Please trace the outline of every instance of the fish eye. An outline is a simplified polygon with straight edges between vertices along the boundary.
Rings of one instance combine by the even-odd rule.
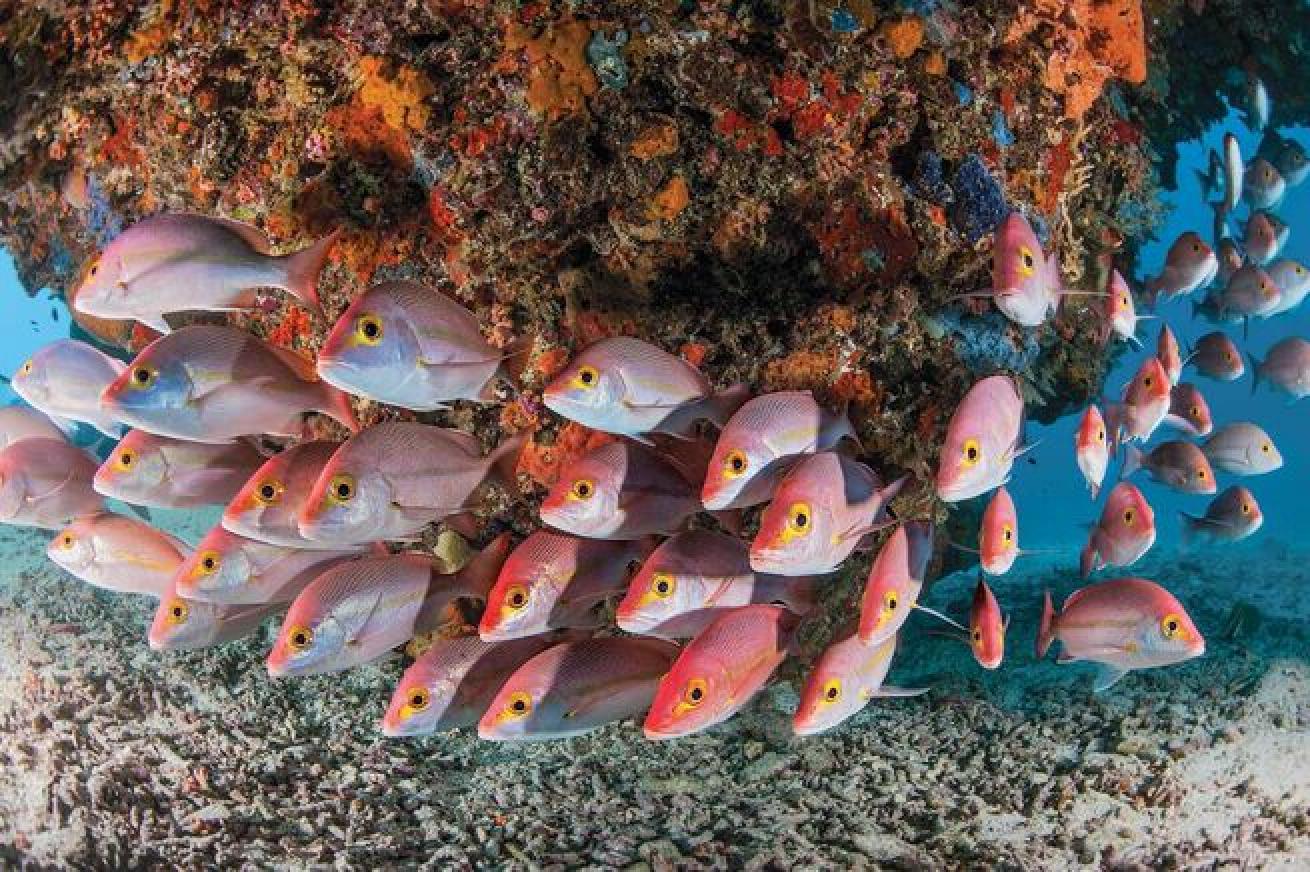
[[[271,505],[277,502],[280,498],[284,490],[282,483],[274,479],[270,479],[263,482],[255,489],[254,494],[256,501],[265,506]]]
[[[197,566],[197,571],[199,574],[210,575],[217,571],[221,565],[221,560],[219,555],[214,551],[206,551],[201,554]]]
[[[982,632],[980,628],[975,628],[972,632],[972,638],[974,643],[981,643],[982,639]]]
[[[296,652],[301,652],[309,648],[313,642],[313,631],[307,627],[298,626],[290,629],[286,637],[288,647]]]
[[[1021,271],[1026,275],[1032,275],[1035,264],[1035,258],[1032,250],[1025,246],[1021,246],[1019,250],[1019,254],[1021,262]]]
[[[1251,512],[1251,507],[1249,503],[1241,503],[1241,513],[1249,515]]]
[[[1202,252],[1202,247],[1200,243],[1194,241],[1191,246],[1194,253],[1199,254]]]
[[[888,591],[884,598],[885,608],[888,612],[895,612],[899,605],[899,597],[895,591]]]
[[[1195,473],[1198,480],[1204,480],[1207,476],[1206,472],[1204,468],[1198,468]]]
[[[521,585],[513,585],[508,590],[505,597],[505,603],[508,608],[515,611],[520,610],[527,605],[529,598],[529,594],[527,588]]]
[[[1003,537],[1005,542],[1008,543],[1012,541],[1014,537],[1014,531],[1011,525],[1008,524],[1003,527]]]
[[[1129,306],[1129,298],[1125,295],[1121,297],[1121,305],[1126,308]]]
[[[60,538],[59,545],[63,550],[71,549],[75,543],[75,537],[70,533],[64,533]]]
[[[114,467],[121,471],[129,471],[133,464],[135,459],[134,453],[128,449],[121,450],[115,459]]]
[[[1261,451],[1266,454],[1270,453],[1272,449],[1271,443],[1266,442],[1261,445]]]
[[[1144,387],[1148,388],[1152,387],[1154,381],[1152,376],[1148,375],[1144,377],[1143,382]]]
[[[1130,526],[1134,523],[1135,517],[1135,509],[1129,508],[1124,510],[1123,515],[1123,520],[1125,524]]]
[[[687,708],[696,708],[703,702],[707,694],[707,684],[703,679],[695,678],[689,681],[684,689],[682,703]]]
[[[356,486],[354,477],[347,474],[340,474],[332,478],[329,484],[328,499],[332,502],[343,505],[351,501],[355,497]]]
[[[570,489],[570,498],[577,500],[584,501],[589,499],[595,494],[595,485],[593,481],[588,479],[579,479],[574,482]]]
[[[788,528],[791,532],[801,535],[807,534],[811,526],[812,514],[808,503],[796,503],[789,507],[787,523]]]
[[[1189,408],[1189,414],[1194,418],[1199,417],[1199,407],[1194,405]]]
[[[25,376],[30,375],[34,368],[33,361],[30,359],[25,361],[20,370],[20,373]]]
[[[402,709],[402,715],[406,717],[423,711],[430,705],[431,699],[430,692],[426,687],[420,686],[416,686],[408,692],[405,705]]]
[[[1104,429],[1098,429],[1096,438],[1098,442],[1105,442],[1106,434]]]
[[[170,604],[167,615],[167,622],[174,625],[178,625],[183,623],[187,620],[189,613],[189,608],[185,601],[180,599],[174,599]]]
[[[672,574],[665,572],[657,572],[652,575],[651,590],[658,598],[664,599],[670,597],[674,592],[676,588],[676,580]]]
[[[593,366],[583,366],[578,371],[574,379],[574,384],[584,389],[592,389],[598,384],[599,378],[599,373]]]
[[[971,467],[977,464],[981,457],[981,449],[978,440],[971,438],[965,442],[962,448],[962,455],[965,467]]]
[[[725,477],[732,478],[739,477],[746,471],[748,464],[747,458],[744,452],[739,449],[735,449],[726,456],[723,473]]]
[[[842,681],[838,678],[831,678],[825,684],[823,690],[823,700],[828,703],[833,703],[839,700],[842,694]]]
[[[1186,635],[1181,619],[1178,615],[1172,613],[1165,616],[1161,621],[1160,626],[1162,634],[1167,640]]]
[[[371,314],[362,314],[357,318],[355,328],[355,337],[358,342],[369,345],[376,345],[382,340],[384,333],[383,325],[381,319]]]
[[[1272,181],[1273,177],[1274,177],[1272,168],[1266,167],[1264,170],[1264,176],[1267,181]]]
[[[144,389],[149,387],[155,381],[157,374],[156,370],[146,367],[137,367],[132,371],[131,378],[131,385],[137,389]]]
[[[1226,362],[1233,362],[1234,356],[1232,352],[1226,350],[1224,353],[1224,358]]]
[[[93,278],[98,274],[99,262],[98,260],[92,263],[88,271],[88,275]]]
[[[526,716],[532,711],[532,697],[525,692],[519,691],[511,694],[502,712],[502,717],[518,719]]]
[[[1300,275],[1304,273],[1304,269],[1300,265],[1296,265],[1294,268],[1295,274]]]

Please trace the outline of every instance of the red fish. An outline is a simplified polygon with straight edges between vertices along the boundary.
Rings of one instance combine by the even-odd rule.
[[[970,647],[977,662],[986,669],[991,670],[999,667],[1004,657],[1005,635],[1009,621],[1002,614],[996,598],[984,579],[980,575],[971,606],[969,623],[970,633]]]
[[[256,470],[229,503],[223,515],[222,525],[231,532],[256,540],[287,547],[314,549],[333,548],[310,540],[301,535],[298,525],[298,517],[323,468],[341,443],[325,441],[307,441],[289,448],[271,457]]]
[[[1098,496],[1109,462],[1109,449],[1106,424],[1097,405],[1089,405],[1082,417],[1075,436],[1076,461],[1088,485],[1093,499]]]
[[[1247,222],[1244,242],[1247,254],[1251,261],[1259,266],[1266,266],[1276,257],[1281,247],[1278,230],[1272,217],[1267,212],[1257,211]]]
[[[1122,402],[1112,407],[1110,427],[1116,442],[1121,441],[1148,441],[1169,412],[1171,383],[1168,376],[1158,358],[1152,356],[1143,363],[1125,390]]]
[[[1270,348],[1264,360],[1260,361],[1252,355],[1252,366],[1254,373],[1252,388],[1253,394],[1263,380],[1285,393],[1294,400],[1298,400],[1310,394],[1310,341],[1293,335],[1283,339]]]
[[[1128,567],[1142,556],[1155,543],[1156,533],[1153,510],[1138,488],[1129,482],[1121,481],[1111,490],[1099,521],[1092,529],[1088,542],[1081,553],[1080,572],[1086,578],[1093,570],[1108,566]]]
[[[1174,334],[1167,324],[1162,324],[1157,343],[1157,356],[1169,379],[1171,385],[1176,385],[1181,377],[1182,363],[1179,345]]]
[[[1146,468],[1154,480],[1184,493],[1211,494],[1216,492],[1214,473],[1204,453],[1193,443],[1175,440],[1161,443],[1146,454],[1135,446],[1128,446],[1122,477],[1127,478],[1139,469]]]
[[[178,594],[186,598],[228,605],[243,605],[292,601],[312,581],[333,565],[358,555],[356,550],[312,550],[269,544],[235,534],[220,526],[214,526],[202,539],[191,554],[178,568],[173,580]]]
[[[1159,276],[1146,284],[1152,300],[1161,297],[1167,299],[1188,294],[1206,286],[1214,280],[1219,267],[1218,261],[1213,251],[1196,232],[1189,231],[1180,235],[1169,248],[1163,270]]]
[[[120,442],[96,472],[94,486],[98,493],[132,504],[156,507],[185,508],[208,505],[224,505],[242,488],[252,474],[264,461],[264,457],[247,441],[215,445],[172,439],[133,429]]]
[[[1188,356],[1187,362],[1192,363],[1200,373],[1214,379],[1227,382],[1240,378],[1245,373],[1245,367],[1240,353],[1233,341],[1221,331],[1214,331],[1200,338]]]
[[[1024,412],[1023,400],[1016,381],[1009,376],[992,376],[981,380],[970,388],[952,416],[941,451],[936,486],[938,496],[946,502],[960,502],[995,489],[1008,480],[1015,458],[1024,452],[1021,446]]]
[[[190,550],[186,544],[140,520],[108,512],[76,519],[56,535],[47,547],[47,557],[78,578],[94,586],[117,592],[146,594],[158,598],[171,589],[173,576]]]
[[[1209,435],[1213,428],[1213,421],[1208,404],[1200,390],[1192,383],[1181,383],[1172,388],[1170,410],[1164,423],[1193,437]]]
[[[1043,253],[1041,245],[1026,218],[1018,212],[1011,212],[996,230],[993,258],[993,288],[991,295],[995,304],[1009,319],[1022,326],[1035,327],[1043,324],[1058,305],[1062,292],[1058,258],[1053,254],[1049,258]]]
[[[96,514],[104,510],[104,499],[91,488],[97,463],[85,452],[61,439],[28,438],[13,443],[0,451],[0,523],[56,530],[78,517]]]
[[[910,612],[916,605],[925,580],[928,563],[931,558],[934,526],[928,521],[909,521],[900,525],[886,541],[872,564],[862,595],[858,631],[860,638],[868,644],[876,644],[896,634],[908,618]]]
[[[983,571],[995,577],[1008,572],[1019,555],[1017,508],[1005,487],[1000,487],[994,494],[984,511],[980,527],[979,545],[980,561]]]
[[[1138,315],[1132,290],[1117,269],[1111,269],[1106,295],[1106,337],[1113,335],[1136,346],[1141,344],[1136,335],[1138,323],[1151,317]]]
[[[284,608],[282,603],[231,606],[185,599],[173,589],[169,589],[159,601],[147,635],[149,647],[157,651],[189,650],[209,647],[246,637],[256,632],[265,619]]]
[[[927,688],[905,689],[883,685],[897,646],[897,637],[893,635],[880,643],[867,644],[855,633],[830,645],[817,660],[802,689],[800,703],[793,720],[793,732],[799,736],[814,735],[832,729],[859,712],[874,698],[893,698],[917,696],[927,692]]]
[[[1203,538],[1224,542],[1235,542],[1250,536],[1261,528],[1263,521],[1262,511],[1251,490],[1235,484],[1222,492],[1210,503],[1204,516],[1198,517],[1179,511],[1182,522],[1184,545],[1197,538]]]

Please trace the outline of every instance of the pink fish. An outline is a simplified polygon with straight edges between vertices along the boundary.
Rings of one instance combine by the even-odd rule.
[[[1268,265],[1277,255],[1281,247],[1278,230],[1271,215],[1265,212],[1258,211],[1248,220],[1245,230],[1244,245],[1249,259],[1255,264],[1262,267]]]
[[[1162,273],[1146,285],[1152,300],[1161,297],[1168,299],[1189,294],[1210,284],[1217,274],[1220,265],[1213,251],[1198,234],[1192,231],[1187,231],[1179,236],[1169,248]]]
[[[1310,292],[1310,272],[1299,261],[1283,258],[1270,264],[1267,271],[1270,278],[1279,289],[1279,303],[1266,314],[1271,317],[1298,308]]]
[[[1109,451],[1106,424],[1098,407],[1094,404],[1088,406],[1081,419],[1075,438],[1076,462],[1088,485],[1093,499],[1098,496],[1109,462]]]
[[[973,385],[961,401],[950,421],[941,451],[936,483],[937,494],[944,501],[954,503],[972,498],[994,489],[1007,482],[1015,458],[1023,452],[1021,445],[1024,405],[1017,383],[1012,377],[998,375],[985,378]]]
[[[878,644],[868,644],[860,640],[858,634],[852,634],[830,645],[817,660],[802,689],[799,706],[793,718],[793,733],[799,736],[814,735],[833,729],[862,710],[873,698],[899,698],[917,696],[927,692],[927,688],[905,689],[883,685],[897,646],[897,637],[893,635]]]
[[[1164,423],[1193,437],[1209,435],[1213,428],[1213,421],[1208,404],[1200,390],[1192,383],[1181,383],[1172,388],[1170,409]]]
[[[555,529],[578,536],[609,539],[640,539],[652,534],[671,534],[700,509],[700,502],[694,486],[683,473],[665,458],[648,449],[627,442],[611,442],[589,451],[566,468],[543,500],[540,510],[541,521]]]
[[[701,494],[703,505],[710,510],[724,510],[748,507],[768,500],[787,472],[802,456],[835,448],[843,439],[857,440],[854,430],[846,414],[834,414],[821,407],[807,390],[770,393],[753,399],[742,405],[723,428],[708,466]]]
[[[1018,520],[1016,507],[1006,488],[1002,486],[995,491],[982,516],[979,537],[979,554],[982,571],[994,576],[1003,575],[1008,572],[1021,552],[1018,543]]]
[[[502,534],[455,575],[437,575],[430,556],[414,553],[362,558],[329,568],[306,586],[292,603],[266,662],[270,676],[310,675],[344,670],[378,659],[417,634],[436,628],[446,607],[459,598],[484,599],[509,551],[509,535]]]
[[[1234,475],[1260,475],[1276,471],[1283,466],[1284,459],[1268,433],[1255,424],[1247,422],[1232,422],[1218,429],[1206,440],[1201,449],[1205,456],[1214,467]]]
[[[985,669],[993,670],[999,667],[1004,657],[1005,636],[1009,620],[1003,616],[996,598],[984,579],[980,575],[970,609],[969,634],[971,651],[979,664]]]
[[[221,523],[228,530],[244,537],[282,546],[311,549],[335,547],[310,540],[300,534],[298,518],[323,469],[341,444],[325,441],[307,441],[289,448],[271,457],[256,470],[228,504]]]
[[[422,411],[441,409],[453,400],[494,400],[494,384],[506,355],[488,343],[474,314],[438,291],[414,281],[400,280],[375,285],[356,298],[336,323],[319,353],[317,367],[320,377],[340,389],[384,403]]]
[[[1175,664],[1202,655],[1205,651],[1204,639],[1179,601],[1156,583],[1141,578],[1123,578],[1095,583],[1076,591],[1067,598],[1060,613],[1055,612],[1050,593],[1046,592],[1035,653],[1040,659],[1056,639],[1062,646],[1058,662],[1090,661],[1100,665],[1093,689],[1098,692],[1108,689],[1129,671]]]
[[[303,415],[316,411],[329,415],[354,431],[358,427],[347,395],[319,379],[311,363],[295,353],[267,343],[239,329],[221,326],[190,326],[162,337],[149,344],[101,395],[101,405],[114,416],[150,433],[198,442],[224,443],[245,435],[268,434],[297,436],[303,432]]]
[[[1135,446],[1128,446],[1121,478],[1127,478],[1140,469],[1146,469],[1154,480],[1183,493],[1212,494],[1216,492],[1214,473],[1201,449],[1189,442],[1175,440],[1160,443],[1146,454]]]
[[[1182,363],[1179,345],[1175,336],[1167,324],[1162,323],[1157,344],[1157,357],[1165,371],[1171,386],[1178,384],[1181,375]]]
[[[877,644],[897,634],[916,605],[925,580],[928,564],[932,556],[934,532],[933,523],[925,521],[909,521],[898,526],[879,551],[872,565],[862,593],[858,631],[859,636],[866,644]]]
[[[249,442],[241,441],[218,445],[185,441],[156,435],[140,430],[131,430],[119,443],[95,474],[94,487],[101,494],[130,504],[157,507],[182,508],[225,504],[240,490],[252,473],[262,465],[264,458]]]
[[[263,232],[252,225],[230,219],[185,213],[156,215],[136,223],[118,235],[91,264],[73,297],[78,311],[105,319],[134,319],[165,334],[170,329],[163,315],[188,311],[224,311],[256,308],[256,288],[275,287],[288,291],[313,312],[321,313],[316,287],[317,279],[337,234],[333,234],[292,255],[272,256],[270,242]]]
[[[1106,295],[1106,322],[1107,336],[1112,335],[1135,345],[1141,345],[1136,336],[1137,327],[1140,321],[1152,317],[1138,315],[1132,290],[1117,269],[1111,269]]]
[[[20,405],[0,406],[0,450],[26,438],[37,438],[61,440],[65,438],[63,433],[52,420],[38,410]]]
[[[1145,360],[1125,390],[1122,402],[1112,407],[1110,425],[1114,441],[1148,441],[1168,414],[1171,398],[1171,383],[1160,361],[1155,356]]]
[[[547,408],[564,417],[600,431],[642,439],[651,432],[689,435],[696,420],[706,419],[721,427],[749,395],[744,385],[738,385],[716,394],[705,376],[687,362],[645,341],[627,337],[601,339],[584,350],[544,389],[543,400]]]
[[[696,636],[727,610],[754,603],[778,602],[800,615],[808,611],[815,605],[813,581],[756,574],[750,569],[748,544],[736,537],[708,531],[695,530],[676,534],[653,551],[632,578],[626,597],[619,604],[616,615],[617,626],[630,633],[668,638],[683,638]]]
[[[127,365],[84,342],[69,338],[53,342],[41,348],[19,368],[12,378],[11,387],[22,399],[68,429],[76,422],[84,422],[112,438],[118,438],[124,430],[121,420],[112,412],[101,407],[100,394],[124,372]]]
[[[991,295],[995,304],[1009,319],[1022,326],[1035,327],[1043,324],[1058,305],[1062,292],[1058,258],[1054,254],[1048,259],[1029,223],[1020,212],[1011,212],[997,229],[993,257],[993,288]]]
[[[170,588],[159,601],[148,634],[148,643],[152,649],[158,651],[189,650],[209,647],[248,636],[256,632],[265,619],[283,608],[281,604],[231,606],[188,600]]]
[[[76,518],[99,513],[105,508],[103,498],[92,489],[96,462],[85,452],[61,439],[30,438],[16,442],[0,451],[0,523],[56,530]]]
[[[144,594],[159,598],[170,589],[173,576],[191,549],[184,543],[140,520],[106,512],[77,519],[56,534],[47,547],[47,556],[55,563],[76,577],[96,587],[121,593]]]
[[[178,594],[188,599],[231,605],[290,602],[312,581],[331,567],[359,554],[354,550],[307,550],[265,543],[236,534],[216,525],[202,539],[187,559],[178,567],[174,580]]]
[[[1230,238],[1225,237],[1218,243],[1217,258],[1219,266],[1215,279],[1220,285],[1226,285],[1233,275],[1244,263],[1244,258],[1236,243]]]
[[[746,706],[763,687],[785,658],[792,644],[799,619],[788,610],[779,606],[758,604],[745,606],[723,614],[685,647],[660,681],[643,726],[645,737],[654,740],[671,739],[696,733],[727,720]]]
[[[476,726],[502,686],[527,660],[560,642],[550,633],[505,641],[487,642],[475,636],[436,640],[408,668],[397,685],[381,723],[381,731],[388,737],[410,737]]]
[[[675,644],[653,639],[608,637],[561,643],[531,658],[515,671],[494,697],[477,726],[480,738],[496,741],[514,741],[556,739],[580,735],[614,722],[641,715],[649,707],[659,681],[679,654]]]
[[[1274,165],[1262,157],[1256,157],[1246,168],[1243,178],[1242,196],[1252,209],[1268,209],[1276,206],[1282,199],[1286,190],[1285,180]]]
[[[539,529],[527,537],[509,556],[487,598],[487,605],[479,625],[479,634],[483,641],[500,641],[543,633],[556,628],[600,628],[605,622],[598,609],[622,594],[633,571],[653,546],[653,541],[612,541],[584,539]]]
[[[889,502],[901,489],[907,479],[903,478],[886,486],[870,467],[839,454],[825,452],[806,457],[792,468],[781,484],[761,517],[758,532],[750,548],[750,566],[756,572],[787,576],[819,575],[835,570],[860,544],[863,538],[889,524],[887,509]]]
[[[1310,395],[1310,341],[1293,336],[1282,339],[1270,348],[1264,360],[1260,361],[1252,356],[1252,367],[1254,372],[1253,393],[1263,381],[1289,395],[1294,401]]]
[[[1226,489],[1211,501],[1203,518],[1180,511],[1184,545],[1199,537],[1222,542],[1235,542],[1254,534],[1263,524],[1263,513],[1253,494],[1245,487],[1234,485]]]
[[[1124,567],[1131,565],[1151,548],[1156,538],[1154,512],[1138,488],[1126,481],[1121,481],[1110,491],[1099,521],[1092,529],[1080,560],[1080,574],[1085,578],[1094,570],[1109,566]]]
[[[464,510],[482,483],[494,475],[509,489],[516,489],[514,468],[527,434],[510,437],[484,457],[477,439],[466,432],[410,422],[390,421],[372,426],[347,440],[324,466],[300,512],[298,523],[302,537],[331,545],[363,544],[379,540],[415,539],[427,525]]]
[[[1200,338],[1186,360],[1195,366],[1200,373],[1214,379],[1227,382],[1240,378],[1246,372],[1241,355],[1233,341],[1222,332],[1214,331]]]
[[[1219,321],[1238,321],[1255,317],[1266,317],[1280,305],[1279,289],[1264,270],[1253,264],[1246,264],[1235,272],[1221,291],[1212,293],[1203,303],[1194,304],[1194,314],[1207,313]]]
[[[1244,182],[1245,168],[1238,141],[1232,133],[1226,133],[1224,137],[1224,161],[1223,165],[1225,185],[1224,198],[1216,207],[1216,212],[1222,215],[1231,214],[1241,199],[1245,187]]]

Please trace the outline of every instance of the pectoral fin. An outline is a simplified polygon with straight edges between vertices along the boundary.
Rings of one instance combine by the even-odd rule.
[[[1099,693],[1110,688],[1126,675],[1129,670],[1107,664],[1100,664],[1094,678],[1093,691]]]

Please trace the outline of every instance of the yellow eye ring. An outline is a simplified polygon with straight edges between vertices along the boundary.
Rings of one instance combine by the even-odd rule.
[[[827,704],[831,704],[836,702],[842,697],[842,682],[840,678],[831,678],[823,685],[822,701]]]
[[[653,596],[660,599],[666,599],[672,596],[676,589],[676,578],[671,574],[663,571],[653,573],[651,580],[650,589]]]
[[[788,510],[787,527],[792,534],[800,536],[807,535],[812,526],[812,517],[811,506],[807,503],[799,502],[791,505]]]
[[[1135,517],[1135,511],[1131,508],[1124,510],[1123,517],[1124,524],[1130,526],[1134,523]]]
[[[406,718],[426,710],[431,702],[431,693],[425,686],[415,686],[408,691],[405,704],[400,711],[401,716]]]
[[[898,594],[894,591],[888,591],[884,596],[884,607],[887,612],[894,612],[898,608],[899,602]]]
[[[525,692],[519,691],[511,694],[502,712],[502,718],[516,719],[525,717],[531,713],[533,705],[531,696]]]
[[[1179,615],[1172,613],[1165,615],[1161,620],[1160,625],[1161,634],[1167,639],[1186,638],[1188,634]]]
[[[1247,503],[1243,503],[1241,506],[1241,510],[1243,514],[1249,515],[1251,512],[1251,506]]]
[[[348,474],[340,474],[333,477],[330,481],[327,496],[328,501],[337,505],[346,505],[354,498],[356,491],[356,483],[354,477]]]
[[[961,451],[961,458],[962,462],[965,467],[972,467],[978,464],[981,459],[981,449],[979,441],[974,438],[969,438],[963,445]]]
[[[66,550],[71,549],[75,543],[75,537],[70,533],[65,533],[60,537],[59,544],[58,542],[60,548]]]
[[[696,678],[692,678],[686,685],[682,697],[682,705],[689,709],[694,709],[703,703],[707,695],[708,686],[704,679]]]
[[[215,551],[210,550],[201,553],[198,557],[195,567],[195,575],[211,575],[218,571],[221,566],[221,559],[219,554]]]
[[[1014,531],[1013,526],[1009,524],[1004,524],[1002,530],[1002,535],[1003,539],[1007,544],[1012,542],[1014,538]]]
[[[572,485],[569,492],[569,497],[575,500],[584,501],[589,499],[595,494],[595,485],[593,481],[589,479],[578,479]]]
[[[270,506],[279,502],[285,489],[283,483],[275,479],[269,479],[259,484],[253,491],[253,497],[256,502],[265,506]]]
[[[144,390],[150,387],[155,381],[158,375],[157,371],[151,368],[142,366],[133,369],[129,383],[134,390]]]
[[[1205,469],[1199,469],[1196,471],[1196,475],[1199,480],[1204,480],[1207,476]]]
[[[528,604],[530,595],[528,590],[525,586],[516,584],[509,587],[506,591],[504,599],[504,607],[512,611],[518,611],[524,608]]]
[[[30,375],[34,367],[32,360],[30,359],[25,361],[20,370],[21,375]]]
[[[1032,276],[1035,271],[1035,259],[1033,251],[1028,246],[1020,246],[1018,251],[1020,260],[1019,263],[1019,271],[1025,276]]]
[[[573,380],[573,386],[586,390],[594,389],[599,383],[599,371],[594,367],[587,365],[579,368]]]
[[[380,343],[384,336],[383,324],[380,318],[374,315],[365,313],[360,315],[355,321],[354,339],[357,344],[376,345]]]
[[[748,467],[748,459],[745,453],[739,449],[734,449],[725,457],[723,469],[723,477],[731,479],[739,477],[747,471]]]
[[[1267,442],[1262,444],[1261,449],[1262,452],[1267,454],[1271,452],[1272,448],[1270,443]]]
[[[88,276],[93,278],[97,275],[99,266],[99,259],[95,259],[90,265],[88,269]]]
[[[302,626],[296,626],[289,629],[286,635],[286,644],[289,649],[296,652],[300,652],[309,648],[313,643],[314,636],[313,632],[310,628]]]
[[[1104,443],[1106,438],[1106,434],[1104,429],[1099,429],[1097,432],[1097,442]]]
[[[119,471],[126,472],[130,471],[135,459],[134,453],[129,449],[124,449],[117,453],[114,461],[113,468]]]
[[[1189,408],[1189,414],[1194,418],[1199,417],[1199,407],[1194,405]]]
[[[189,615],[189,607],[183,599],[174,599],[170,604],[166,617],[166,621],[170,624],[175,625],[179,625],[185,622]]]

